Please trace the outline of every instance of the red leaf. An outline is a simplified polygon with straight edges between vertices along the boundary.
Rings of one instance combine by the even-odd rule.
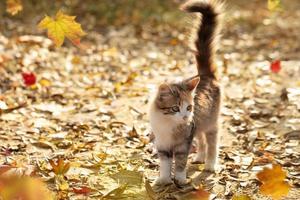
[[[8,148],[3,148],[1,152],[0,153],[1,155],[6,156],[10,156],[12,153],[12,151]]]
[[[82,188],[73,188],[73,192],[77,194],[81,194],[86,195],[90,193],[91,192],[91,188],[84,186],[80,187]]]
[[[276,61],[271,62],[270,68],[273,73],[278,73],[281,69],[281,61],[280,60],[276,60]]]
[[[35,84],[36,82],[36,78],[35,74],[31,72],[29,73],[27,73],[23,72],[22,75],[24,83],[26,86],[30,86]]]

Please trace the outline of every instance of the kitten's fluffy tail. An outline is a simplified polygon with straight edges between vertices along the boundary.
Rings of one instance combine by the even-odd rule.
[[[207,76],[215,78],[216,77],[214,63],[213,59],[215,51],[214,48],[214,41],[217,34],[219,22],[218,17],[220,13],[222,5],[214,0],[207,1],[203,0],[189,0],[181,6],[181,9],[188,12],[198,12],[202,14],[202,19],[198,28],[197,31],[195,43],[196,49],[195,57],[196,57],[198,73],[201,76]]]

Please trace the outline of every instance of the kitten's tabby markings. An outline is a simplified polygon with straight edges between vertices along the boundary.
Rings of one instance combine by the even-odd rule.
[[[155,138],[155,144],[158,151],[160,162],[160,176],[155,183],[160,184],[168,184],[172,182],[171,175],[173,156],[175,160],[175,170],[174,175],[175,183],[182,184],[186,184],[186,166],[188,155],[194,135],[198,141],[198,152],[194,162],[205,162],[205,170],[214,171],[216,166],[218,154],[218,120],[221,97],[220,90],[213,65],[213,60],[214,48],[213,44],[216,33],[218,12],[217,9],[217,4],[206,1],[197,1],[189,1],[182,6],[182,9],[189,12],[198,12],[202,14],[202,20],[197,32],[195,43],[197,51],[195,55],[197,63],[198,75],[178,83],[163,83],[159,88],[157,95],[150,108],[150,122]]]

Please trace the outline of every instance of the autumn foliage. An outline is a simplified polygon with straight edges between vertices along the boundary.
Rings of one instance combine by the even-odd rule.
[[[22,176],[10,175],[12,176],[0,177],[0,195],[1,199],[6,200],[42,200],[40,199],[47,200],[54,200],[54,197],[47,187],[44,182],[36,178],[34,178],[27,176]]]
[[[75,16],[71,16],[65,15],[62,11],[58,11],[54,20],[51,17],[47,16],[39,23],[38,27],[43,29],[47,29],[48,31],[48,37],[53,40],[54,44],[59,47],[63,44],[65,37],[69,39],[73,44],[78,45],[80,44],[80,38],[86,34],[82,29],[80,24],[76,22],[75,21]]]
[[[289,184],[285,181],[286,177],[286,173],[282,168],[280,165],[273,165],[273,167],[271,168],[266,168],[262,171],[257,174],[258,179],[263,183],[260,187],[260,192],[265,195],[271,196],[274,199],[279,199],[282,197],[287,195],[290,189],[290,188]]]

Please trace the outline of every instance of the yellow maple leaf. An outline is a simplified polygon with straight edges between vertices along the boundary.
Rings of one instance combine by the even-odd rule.
[[[286,176],[286,172],[284,171],[280,165],[273,165],[273,167],[271,168],[265,168],[260,172],[257,175],[257,177],[262,184],[260,187],[260,192],[264,195],[268,195],[272,197],[274,199],[279,199],[282,197],[287,195],[290,189],[290,188],[289,184],[285,181]]]
[[[6,11],[12,15],[16,15],[19,12],[23,10],[23,6],[21,0],[7,0],[6,3]]]
[[[281,0],[268,0],[268,9],[271,11],[280,11],[282,8],[281,4]]]
[[[80,24],[75,21],[76,16],[71,16],[65,15],[62,11],[58,11],[54,19],[48,16],[45,16],[45,17],[38,25],[39,28],[46,29],[48,30],[48,37],[53,40],[53,41],[57,47],[59,47],[63,44],[65,37],[69,39],[73,44],[78,45],[80,44],[80,38],[86,34],[82,29]]]

